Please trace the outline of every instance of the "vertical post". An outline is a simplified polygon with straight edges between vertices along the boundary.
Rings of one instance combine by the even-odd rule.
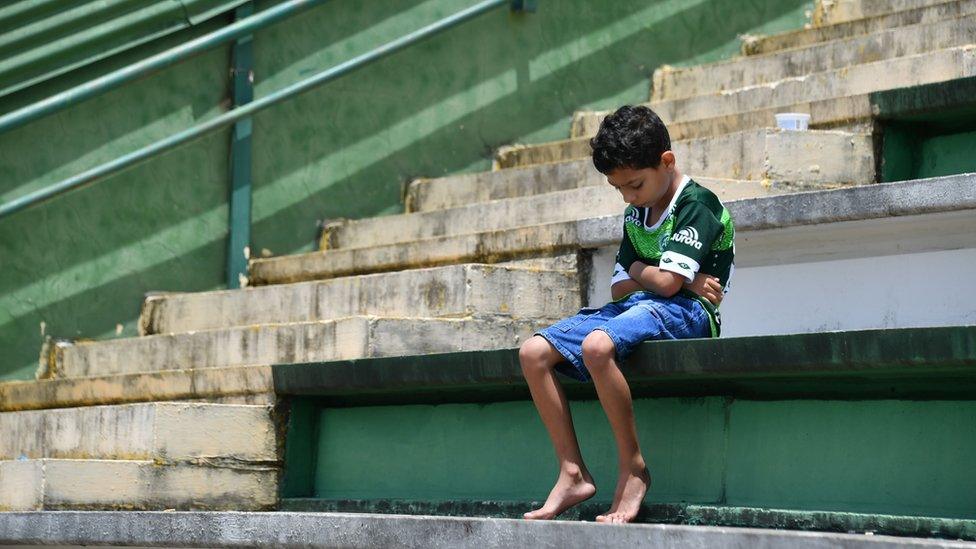
[[[235,123],[232,130],[230,156],[229,230],[227,256],[226,283],[229,289],[240,288],[247,275],[248,252],[250,244],[252,188],[252,118],[248,117]],[[251,102],[253,98],[253,54],[252,43],[253,35],[247,35],[236,40],[232,48],[232,87],[234,108]],[[235,20],[240,20],[253,14],[253,1],[239,6],[235,12]]]

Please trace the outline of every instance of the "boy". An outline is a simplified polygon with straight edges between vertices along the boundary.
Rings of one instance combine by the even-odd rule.
[[[625,106],[605,118],[591,144],[594,165],[630,206],[625,213],[624,233],[611,282],[612,302],[599,309],[584,308],[577,314],[537,333],[522,345],[518,356],[535,404],[551,438],[559,463],[559,476],[543,507],[524,514],[526,519],[551,519],[566,509],[593,496],[596,488],[581,456],[565,394],[553,371],[584,381],[592,379],[616,440],[620,471],[611,509],[596,519],[600,522],[626,523],[635,519],[651,480],[637,441],[630,388],[617,365],[643,340],[718,336],[719,319],[716,307],[720,303],[733,270],[734,230],[729,214],[715,195],[679,172],[666,127],[657,115],[645,107]]]

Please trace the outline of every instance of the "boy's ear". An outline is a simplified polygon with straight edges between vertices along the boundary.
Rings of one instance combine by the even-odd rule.
[[[669,150],[662,153],[661,158],[661,163],[665,168],[670,169],[674,167],[676,161],[674,153],[670,150]]]

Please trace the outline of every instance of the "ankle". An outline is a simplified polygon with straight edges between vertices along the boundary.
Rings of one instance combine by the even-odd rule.
[[[636,476],[644,476],[647,468],[646,463],[642,457],[639,457],[634,459],[619,463],[618,468],[621,475],[628,474]]]
[[[585,467],[579,464],[570,462],[565,462],[560,465],[560,475],[570,478],[576,481],[584,481],[588,476],[588,472]]]

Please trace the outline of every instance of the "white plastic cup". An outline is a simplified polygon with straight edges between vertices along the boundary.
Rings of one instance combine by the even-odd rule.
[[[775,117],[777,125],[780,129],[794,131],[806,131],[809,125],[810,115],[805,113],[777,113]]]

